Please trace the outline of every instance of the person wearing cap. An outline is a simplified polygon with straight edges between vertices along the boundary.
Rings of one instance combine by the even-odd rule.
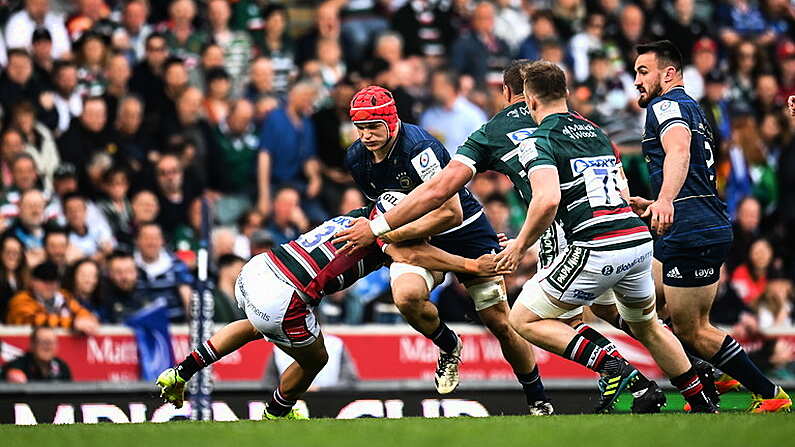
[[[32,270],[29,290],[22,291],[13,297],[9,303],[9,308],[6,323],[13,325],[26,325],[73,329],[79,332],[89,335],[95,334],[98,328],[98,322],[95,316],[88,310],[79,304],[67,291],[62,289],[57,266],[50,262],[45,261]]]
[[[274,110],[268,115],[261,128],[259,144],[260,150],[258,157],[258,210],[267,216],[271,213],[272,199],[272,191],[281,186],[286,185],[294,187],[301,192],[305,211],[311,221],[323,221],[327,216],[317,200],[322,186],[321,165],[317,158],[316,136],[314,123],[311,118],[314,102],[318,93],[317,85],[303,81],[295,84],[289,91],[285,105]]]
[[[795,93],[795,42],[788,39],[781,41],[777,47],[776,55],[781,69],[780,84],[778,95],[782,102],[788,102],[792,105],[792,98]],[[795,113],[795,109],[790,109]]]
[[[24,8],[10,16],[5,26],[5,39],[7,48],[29,48],[34,29],[41,27],[45,28],[51,33],[53,45],[51,52],[54,60],[65,56],[71,51],[70,39],[65,24],[63,16],[49,10],[49,0],[24,0]]]
[[[694,100],[699,101],[704,97],[705,81],[705,76],[717,66],[718,56],[718,47],[716,42],[712,39],[708,37],[702,37],[693,45],[692,50],[691,64],[686,66],[683,71],[683,75],[686,91]]]
[[[40,27],[33,32],[31,40],[31,55],[33,60],[34,70],[34,77],[39,80],[49,82],[55,59],[52,55],[52,46],[53,46],[51,33],[46,28]]]

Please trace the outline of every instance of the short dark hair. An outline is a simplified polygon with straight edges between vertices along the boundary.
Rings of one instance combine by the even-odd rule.
[[[524,89],[524,81],[522,77],[521,70],[522,67],[528,65],[531,61],[527,59],[517,59],[511,61],[505,68],[503,72],[503,84],[508,87],[513,95],[518,95],[523,93]]]
[[[56,60],[53,64],[51,73],[53,78],[57,77],[60,73],[62,71],[68,68],[78,68],[74,62],[67,60]]]
[[[71,192],[64,195],[64,196],[61,200],[62,205],[65,207],[68,202],[74,200],[79,200],[83,202],[85,204],[87,204],[87,199],[84,195],[79,192]]]
[[[9,60],[14,56],[21,56],[27,58],[28,60],[32,60],[32,57],[28,51],[22,48],[14,48],[7,50],[7,59]]]
[[[544,61],[536,61],[521,67],[520,71],[524,80],[525,94],[531,93],[536,96],[543,102],[550,102],[566,98],[567,92],[566,79],[565,74],[562,69],[552,62]]]
[[[165,34],[161,32],[157,31],[158,32],[153,32],[146,37],[145,42],[145,47],[148,48],[151,41],[155,39],[161,39],[165,42],[167,42],[167,39]]]
[[[133,254],[131,252],[119,249],[116,249],[109,254],[106,259],[106,263],[109,264],[113,261],[119,259],[133,258]]]
[[[46,247],[46,243],[49,238],[56,235],[63,235],[68,240],[68,231],[64,228],[60,226],[53,226],[48,228],[47,228],[43,237],[43,243]]]
[[[244,259],[234,254],[225,254],[220,256],[218,260],[218,268],[219,270],[229,266],[237,262],[241,262],[245,263]]]
[[[432,72],[431,79],[436,76],[442,76],[446,82],[452,86],[457,93],[459,90],[459,75],[455,72],[451,70],[445,69],[437,69]]]
[[[661,67],[668,66],[673,66],[678,72],[682,72],[683,66],[683,58],[679,49],[669,40],[663,40],[642,44],[636,45],[636,51],[638,55],[649,53],[654,53]]]

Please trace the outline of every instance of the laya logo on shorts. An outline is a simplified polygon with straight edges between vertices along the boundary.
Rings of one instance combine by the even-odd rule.
[[[705,269],[701,269],[695,270],[694,274],[696,278],[708,278],[714,275],[715,273],[715,269],[713,268],[709,268]]]
[[[577,176],[581,174],[586,170],[590,168],[611,168],[616,167],[617,163],[615,156],[611,155],[609,156],[588,157],[582,158],[577,158],[570,160],[571,171],[573,176]]]
[[[524,140],[532,136],[536,128],[522,128],[506,134],[508,138],[514,145],[518,145]]]

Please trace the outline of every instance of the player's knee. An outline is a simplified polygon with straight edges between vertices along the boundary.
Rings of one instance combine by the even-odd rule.
[[[401,312],[414,310],[420,308],[428,298],[428,291],[424,284],[418,284],[415,282],[412,283],[407,281],[401,285],[399,281],[393,282],[393,299],[395,304]]]
[[[684,323],[678,323],[674,322],[672,326],[673,333],[684,343],[690,346],[694,346],[698,344],[699,336],[699,332],[697,326],[692,324]]]
[[[528,316],[526,311],[518,306],[514,306],[510,311],[508,315],[508,323],[510,327],[518,332],[527,326],[532,321]]]
[[[498,339],[502,340],[510,338],[514,333],[512,326],[507,317],[503,314],[499,319],[495,318],[484,322],[491,333]]]
[[[326,350],[324,349],[318,352],[312,359],[311,364],[307,368],[313,373],[318,373],[325,367],[329,360],[329,356]]]

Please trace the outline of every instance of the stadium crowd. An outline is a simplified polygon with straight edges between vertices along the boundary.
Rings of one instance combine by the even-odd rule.
[[[210,206],[214,223],[211,238],[216,321],[224,322],[246,317],[234,302],[234,281],[246,259],[295,237],[327,218],[366,204],[343,167],[344,149],[357,138],[347,112],[353,93],[368,84],[379,84],[393,91],[401,120],[426,127],[451,152],[505,104],[501,92],[502,68],[513,58],[545,59],[559,64],[568,73],[571,107],[601,125],[619,148],[633,195],[648,196],[648,175],[641,150],[643,115],[633,83],[634,44],[664,38],[676,43],[686,58],[686,91],[703,106],[720,147],[714,151],[719,185],[734,222],[735,243],[723,276],[712,319],[748,335],[762,328],[793,325],[795,310],[795,208],[795,120],[786,111],[786,98],[795,92],[795,6],[787,0],[637,0],[337,0],[276,3],[257,0],[27,0],[0,4],[0,106],[3,110],[0,137],[0,323],[71,328],[90,335],[102,324],[117,324],[152,301],[165,300],[171,322],[186,322],[186,308],[194,287],[204,199]],[[327,321],[351,324],[402,322],[390,298],[388,273],[380,271],[326,300],[320,312]],[[490,173],[478,175],[470,185],[497,231],[516,235],[526,211],[507,177]],[[451,281],[432,295],[446,321],[466,321],[470,315],[464,289]],[[771,341],[763,352],[769,368],[790,362],[789,347]],[[532,253],[508,282],[513,296],[536,267]]]

